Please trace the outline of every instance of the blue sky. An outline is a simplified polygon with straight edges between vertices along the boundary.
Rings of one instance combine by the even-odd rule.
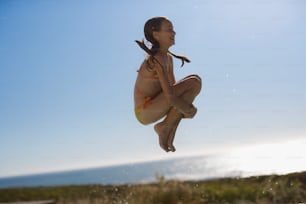
[[[137,0],[125,1],[74,1],[2,0],[0,6],[0,177],[14,175],[79,168],[154,159],[160,159],[192,154],[206,154],[233,148],[242,147],[256,143],[261,144],[304,139],[306,135],[306,60],[305,56],[306,48],[306,3],[302,0],[219,0],[213,1],[203,0],[181,1],[168,0],[146,1]],[[158,146],[156,136],[151,126],[143,126],[135,119],[133,111],[133,89],[138,67],[146,55],[133,41],[143,38],[143,25],[147,19],[158,15],[166,16],[173,22],[176,33],[176,45],[170,50],[189,57],[193,62],[185,65],[183,69],[175,69],[177,79],[192,73],[199,74],[203,80],[203,90],[195,102],[199,114],[192,120],[184,120],[178,130],[175,142],[177,153],[165,154]],[[179,67],[180,62],[176,61],[174,66]]]

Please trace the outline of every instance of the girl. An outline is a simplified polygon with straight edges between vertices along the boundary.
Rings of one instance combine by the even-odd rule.
[[[192,103],[201,90],[201,78],[196,75],[190,75],[177,82],[175,80],[173,69],[173,61],[172,56],[182,60],[182,67],[185,62],[191,62],[186,57],[173,54],[167,49],[175,44],[175,32],[172,23],[166,17],[155,17],[146,21],[144,28],[145,39],[152,44],[150,50],[143,41],[136,41],[138,45],[149,54],[139,68],[134,90],[135,115],[139,122],[145,125],[156,122],[163,118],[165,118],[162,121],[155,124],[154,128],[159,137],[159,146],[167,152],[176,150],[173,144],[176,130],[182,118],[193,118],[198,110],[196,108]]]

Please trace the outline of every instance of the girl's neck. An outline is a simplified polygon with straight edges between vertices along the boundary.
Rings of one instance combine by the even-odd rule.
[[[161,54],[159,55],[166,56],[168,53],[168,48],[161,48],[157,51]]]

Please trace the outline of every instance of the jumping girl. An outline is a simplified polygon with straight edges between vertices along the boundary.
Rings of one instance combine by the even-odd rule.
[[[136,41],[137,43],[148,55],[139,68],[134,90],[135,115],[139,122],[145,125],[156,122],[163,118],[163,120],[155,124],[154,128],[159,137],[159,146],[167,152],[176,150],[173,144],[176,130],[182,118],[193,118],[197,111],[196,107],[192,104],[196,96],[200,93],[201,87],[201,78],[196,75],[190,75],[177,82],[175,80],[173,69],[173,61],[172,57],[174,57],[182,60],[182,67],[185,62],[190,62],[189,59],[184,56],[179,56],[172,53],[167,49],[175,44],[175,32],[172,23],[165,17],[155,17],[150,19],[145,23],[144,30],[144,34],[147,41],[151,43],[151,48],[148,48],[143,41]]]

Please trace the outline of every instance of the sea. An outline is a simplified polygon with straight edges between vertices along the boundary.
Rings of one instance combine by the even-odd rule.
[[[130,163],[119,165],[99,167],[95,168],[74,170],[70,171],[56,172],[22,176],[18,176],[6,178],[0,178],[0,188],[26,187],[41,186],[54,186],[77,185],[99,184],[106,185],[112,184],[113,185],[127,184],[146,183],[155,182],[158,178],[188,180],[209,179],[224,176],[233,176],[235,172],[227,172],[227,174],[221,174],[216,172],[215,166],[213,167],[209,161],[213,159],[211,156],[193,156],[191,157],[186,157],[164,160],[160,160],[145,162]]]
[[[133,163],[133,162],[125,164],[67,171],[22,176],[18,176],[5,178],[0,178],[0,188],[30,187],[80,185],[112,185],[131,184],[150,183],[158,181],[158,179],[163,178],[167,180],[208,180],[227,177],[235,177],[235,178],[268,174],[284,174],[294,172],[306,171],[306,154],[293,157],[288,157],[288,155],[274,154],[270,156],[266,154],[263,156],[259,154],[253,155],[245,153],[240,151],[239,154],[207,155],[201,155],[180,157],[169,159]],[[256,148],[258,151],[264,150]],[[252,152],[252,149],[247,150]]]

